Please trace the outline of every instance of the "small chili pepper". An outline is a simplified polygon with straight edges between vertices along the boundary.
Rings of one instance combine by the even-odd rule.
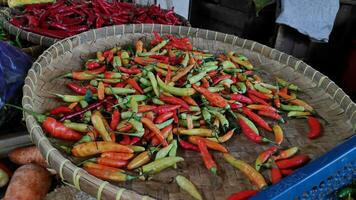
[[[265,100],[260,98],[256,96],[251,94],[252,93],[248,93],[247,96],[255,103],[266,105],[268,106],[269,105]]]
[[[118,171],[123,172],[125,171],[118,168],[111,167],[99,164],[87,161],[86,160],[83,164],[83,168],[88,169],[88,168],[93,169],[103,170],[105,171],[112,172],[116,172]]]
[[[206,139],[202,137],[196,136],[189,136],[188,139],[188,141],[196,145],[198,144],[198,140],[204,140],[204,141],[209,149],[211,149],[225,153],[229,151],[222,145],[213,141]]]
[[[109,137],[113,134],[111,128],[106,126],[107,122],[106,120],[99,111],[94,111],[91,118],[92,123],[95,128],[99,133],[105,142],[106,141],[112,141],[111,137]]]
[[[112,142],[99,141],[97,142],[89,142],[81,144],[75,145],[72,150],[72,154],[77,157],[85,157],[105,152],[116,152],[129,153],[133,153],[133,151],[131,148]]]
[[[274,97],[274,104],[277,108],[281,108],[280,107],[281,104],[279,96],[276,94]]]
[[[150,105],[139,105],[138,107],[138,111],[139,113],[143,113],[155,110],[157,107],[158,106]]]
[[[284,80],[280,78],[276,77],[276,79],[279,85],[282,85],[280,86],[285,87],[292,90],[298,91],[298,86],[295,85]]]
[[[203,199],[202,197],[193,183],[183,176],[179,175],[178,174],[175,178],[176,182],[180,188],[181,188],[188,193],[195,199],[197,200],[201,200]]]
[[[63,105],[59,106],[50,110],[50,114],[53,115],[64,114],[71,113],[74,111],[66,106],[61,106]]]
[[[137,91],[141,94],[143,94],[144,93],[142,89],[138,84],[135,79],[128,79],[126,80],[129,85],[130,85]]]
[[[229,52],[227,55],[231,60],[239,65],[243,66],[244,67],[248,70],[252,70],[253,68],[252,64],[250,63],[246,57],[240,55],[236,56],[238,57],[234,56],[234,52]]]
[[[155,174],[167,168],[172,166],[177,163],[180,162],[184,161],[184,159],[180,157],[166,157],[154,161],[143,166],[142,167],[142,172],[146,174]]]
[[[213,133],[214,132],[210,129],[203,128],[187,129],[178,128],[178,133],[184,135],[190,135],[199,136],[208,137],[212,137]]]
[[[90,174],[104,180],[108,180],[118,182],[128,181],[137,178],[129,175],[120,171],[115,172],[92,168],[84,167],[85,170]]]
[[[251,166],[243,161],[235,159],[233,156],[227,153],[224,153],[224,159],[233,166],[238,169],[245,174],[254,185],[257,186],[258,189],[262,189],[267,186],[267,184],[263,176]]]
[[[307,112],[295,111],[291,111],[289,112],[288,112],[287,116],[290,117],[302,117],[311,115],[313,113]]]
[[[181,105],[183,109],[184,108],[188,110],[189,110],[189,106],[186,102],[179,98],[172,96],[168,96],[162,95],[158,98],[164,102],[170,104],[177,105]]]
[[[263,152],[259,154],[257,158],[256,159],[255,164],[255,168],[258,172],[259,171],[263,164],[278,150],[277,147],[270,147],[270,148]]]
[[[180,105],[163,105],[161,106],[157,106],[153,111],[159,114],[165,113],[167,112],[171,112],[176,110],[180,108],[182,106]]]
[[[170,152],[173,146],[173,143],[172,143],[167,146],[159,150],[156,155],[155,160],[157,160],[165,157],[168,156],[169,152]]]
[[[100,157],[105,158],[115,159],[122,160],[131,160],[129,159],[133,158],[134,154],[130,153],[126,153],[110,152],[105,152],[103,153],[102,153]]]
[[[268,123],[259,116],[253,112],[249,109],[245,107],[242,108],[244,114],[248,117],[258,125],[268,131],[272,131],[271,127],[268,124]]]
[[[264,105],[254,104],[250,104],[252,105],[247,105],[246,107],[252,110],[264,111],[265,109],[265,111],[278,112],[276,111],[278,110],[273,107],[269,105]]]
[[[309,116],[307,120],[310,128],[309,132],[307,134],[308,138],[313,139],[314,139],[321,136],[321,125],[319,121],[315,117]]]
[[[155,123],[161,123],[173,117],[174,113],[172,112],[166,112],[164,113],[163,113],[157,116],[155,120]]]
[[[272,128],[274,133],[275,139],[275,143],[279,145],[283,142],[283,131],[281,127],[279,125],[275,124]]]
[[[254,86],[255,89],[264,94],[271,94],[272,92],[272,91],[264,87],[260,84],[259,83],[255,83]]]
[[[207,169],[213,173],[214,174],[216,174],[217,170],[217,166],[211,155],[208,150],[207,146],[204,140],[199,139],[198,142],[198,147],[200,151],[202,158]]]
[[[160,142],[163,146],[167,146],[168,144],[167,142],[160,131],[150,119],[143,117],[142,119],[141,117],[141,122],[150,130],[152,131],[159,140]]]
[[[198,85],[193,84],[192,87],[197,91],[203,95],[212,105],[222,108],[224,108],[228,105],[227,100],[222,97],[217,93],[213,93],[206,89],[202,87],[196,86]]]
[[[105,58],[106,62],[111,63],[113,59],[114,55],[114,53],[110,50],[108,50],[104,52],[103,55]]]
[[[131,141],[130,136],[128,135],[122,135],[122,139],[119,143],[122,145],[129,145]]]
[[[295,171],[291,169],[281,169],[280,171],[283,176],[287,176],[293,173]]]
[[[157,80],[158,84],[164,91],[176,96],[190,96],[194,94],[195,92],[196,91],[192,88],[181,88],[175,87],[168,85],[164,84],[164,83],[157,75]]]
[[[314,109],[308,104],[306,102],[299,99],[295,99],[295,98],[291,96],[286,93],[284,93],[280,91],[278,92],[279,96],[286,100],[290,103],[298,106],[302,106],[305,110],[309,111],[313,111]],[[296,110],[299,111],[305,111],[303,110]]]
[[[67,121],[66,121],[63,123],[66,127],[79,132],[85,133],[93,129],[93,127],[87,124],[83,123],[78,123]]]
[[[289,105],[281,104],[281,107],[279,107],[283,110],[288,111],[298,111],[302,112],[306,109],[302,106],[294,105]]]
[[[206,138],[215,142],[223,143],[229,140],[233,135],[235,129],[233,129],[227,132],[227,133],[222,136],[220,136],[217,138]]]
[[[282,175],[280,170],[276,167],[272,167],[271,172],[271,180],[272,184],[276,184],[278,182],[282,179]]]
[[[85,99],[85,96],[77,95],[66,95],[58,94],[54,93],[53,95],[54,95],[62,100],[62,101],[71,103],[76,102],[78,102]]]
[[[105,97],[105,87],[103,83],[104,82],[99,82],[98,86],[97,95],[98,93],[98,98],[99,100],[103,100]]]
[[[259,143],[264,142],[268,142],[270,141],[266,138],[262,137],[259,135],[248,126],[248,125],[243,119],[239,118],[238,120],[243,133],[247,138],[254,142]]]
[[[230,99],[238,101],[244,103],[248,104],[252,104],[253,102],[251,99],[243,95],[239,94],[231,94],[229,97]]]
[[[175,75],[175,76],[172,77],[172,82],[176,82],[177,81],[183,77],[187,74],[194,68],[195,64],[195,63],[191,64],[190,65],[179,70],[177,72]],[[186,95],[184,96],[189,96],[187,95]]]
[[[258,191],[256,190],[245,190],[235,193],[231,194],[227,199],[228,200],[246,200],[251,197],[258,193]]]
[[[125,73],[131,75],[140,74],[141,72],[141,70],[139,68],[135,67],[130,68],[130,69],[120,66],[119,65],[118,69],[120,72]]]
[[[107,67],[108,66],[104,65],[100,67],[95,69],[91,70],[84,71],[84,73],[96,75],[100,74],[105,72]]]
[[[91,90],[92,93],[97,93],[97,92],[96,88],[84,87],[80,86],[77,84],[73,82],[69,82],[71,83],[67,83],[67,88],[68,88],[77,94],[81,95],[85,95],[89,89],[90,90]]]
[[[276,162],[276,165],[281,169],[288,169],[298,167],[310,161],[310,157],[307,155],[297,155],[293,157],[288,159],[281,160]]]
[[[181,139],[178,137],[178,140],[179,144],[183,149],[190,150],[194,151],[199,152],[199,148],[196,146],[186,141]]]
[[[283,120],[282,116],[275,112],[266,110],[259,110],[257,114],[261,116],[269,117],[269,118],[273,119],[278,120],[282,123],[285,123],[284,118]]]
[[[110,127],[112,130],[116,130],[117,127],[119,123],[120,119],[120,113],[118,109],[114,109],[114,111],[112,113],[111,118]]]
[[[190,105],[194,106],[198,106],[198,105],[192,97],[188,96],[183,96],[182,99],[187,103]]]
[[[91,61],[87,61],[85,64],[86,69],[90,70],[95,69],[101,66],[100,65],[96,60],[89,60]]]
[[[98,164],[99,164],[111,167],[118,168],[125,167],[127,164],[128,163],[127,160],[114,159],[105,157],[100,157],[98,158],[93,158],[88,160],[88,161],[95,162]]]
[[[133,160],[132,159],[128,165],[127,164],[127,169],[131,170],[134,169],[135,169],[142,166],[146,164],[151,161],[150,157],[152,153],[153,152],[151,152],[147,150],[148,151],[145,151],[136,156]]]
[[[278,156],[274,156],[273,158],[275,161],[283,159],[285,159],[289,158],[293,156],[299,151],[298,147],[291,147],[291,148],[281,151]]]

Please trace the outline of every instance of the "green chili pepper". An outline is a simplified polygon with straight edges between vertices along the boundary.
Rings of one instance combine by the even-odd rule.
[[[220,64],[224,70],[227,69],[229,69],[236,68],[235,64],[232,62],[228,60],[226,60],[220,63]]]
[[[114,56],[113,59],[112,63],[113,67],[117,69],[117,67],[123,66],[122,65],[122,64],[121,60],[119,56]]]
[[[237,117],[243,119],[247,124],[255,133],[259,135],[259,132],[257,128],[254,123],[247,118],[240,114],[237,114]]]
[[[90,82],[90,86],[91,85],[95,87],[99,86],[98,85],[98,81],[96,80],[90,80],[89,84]]]
[[[186,67],[187,67],[189,59],[189,55],[186,51],[184,58],[181,63],[181,66]]]
[[[188,193],[195,199],[197,200],[201,200],[203,199],[202,197],[193,183],[183,176],[179,175],[177,175],[175,179],[180,188],[181,188]]]
[[[226,79],[221,81],[220,80],[219,85],[228,85],[229,88],[230,86],[233,82],[231,79]]]
[[[247,89],[246,84],[243,82],[239,82],[238,81],[237,86],[239,89],[239,93],[242,94],[246,93]]]
[[[224,69],[225,74],[226,73],[233,74],[237,73],[242,72],[242,70],[237,68],[231,68],[229,69]]]
[[[296,91],[298,91],[298,86],[294,84],[288,82],[282,79],[277,77],[276,79],[279,85],[281,85],[283,87],[288,87],[288,89]]]
[[[143,89],[144,93],[147,93],[153,90],[153,87],[151,86],[149,87],[147,87]]]
[[[74,102],[79,102],[85,99],[85,96],[75,95],[69,95],[53,94],[56,96],[60,98],[65,102],[73,103]]]
[[[278,90],[278,87],[273,85],[261,82],[260,84],[259,82],[260,85],[268,89],[273,90]]]
[[[309,112],[294,111],[293,111],[289,111],[291,112],[288,112],[287,116],[290,117],[297,117],[308,116],[312,114]]]
[[[146,95],[131,95],[125,98],[126,100],[127,98],[127,103],[130,99],[134,99],[136,101],[144,101],[148,98],[147,97]]]
[[[187,121],[185,120],[180,120],[179,123],[180,126],[188,127]],[[194,128],[198,128],[201,127],[200,123],[196,121],[193,121],[193,126]]]
[[[207,74],[205,73],[207,72],[203,71],[189,78],[188,80],[190,84],[193,84],[199,81],[203,78],[205,78],[203,77]]]
[[[183,120],[187,119],[187,113],[181,113],[180,115],[181,119],[185,119]],[[198,116],[191,115],[192,120],[198,120],[202,117],[200,115]]]
[[[233,93],[238,93],[239,91],[235,85],[231,85],[231,87],[230,88]]]
[[[147,86],[151,86],[151,82],[145,78],[141,77],[139,80],[143,85]]]
[[[169,40],[164,40],[158,44],[150,50],[150,52],[154,52],[158,51],[162,48],[167,44],[168,44]]]
[[[72,129],[79,132],[83,132],[84,133],[89,131],[90,129],[90,125],[83,123],[78,123],[67,121],[66,121],[62,124],[68,128]]]
[[[203,63],[203,65],[204,67],[209,66],[217,66],[218,65],[218,61],[211,61]]]
[[[168,120],[159,124],[155,124],[158,129],[162,129],[167,126],[173,123],[174,119],[168,119]]]
[[[199,112],[201,110],[199,106],[189,106],[189,111],[194,112]]]
[[[153,88],[153,90],[156,96],[159,97],[160,95],[157,83],[157,81],[153,73],[152,72],[148,72],[148,74],[147,74]]]
[[[203,107],[202,112],[203,119],[208,123],[212,122],[211,121],[211,115],[207,108],[205,107]]]
[[[129,111],[125,111],[127,112],[121,112],[120,116],[121,114],[121,119],[128,119],[134,117],[141,117],[142,115],[142,113],[136,113]]]
[[[282,110],[289,111],[301,111],[301,112],[305,111],[305,108],[303,106],[293,105],[289,105],[281,104],[280,107]]]
[[[209,65],[204,67],[200,70],[206,72],[208,72],[213,71],[218,69],[218,66],[216,65],[211,65],[209,66]]]
[[[152,102],[157,105],[165,105],[165,103],[159,99],[157,98],[152,98]]]
[[[122,51],[121,53],[121,57],[122,63],[123,65],[127,65],[129,62],[130,57],[127,51]]]
[[[224,90],[226,88],[222,87],[210,87],[207,89],[211,92],[219,92]]]
[[[138,104],[135,98],[130,98],[129,102],[129,106],[135,114],[136,113],[138,112]]]
[[[132,94],[136,92],[136,90],[127,88],[123,88],[113,87],[111,88],[105,88],[105,94],[111,95],[114,94],[121,95]]]
[[[154,174],[159,172],[167,168],[172,166],[177,163],[180,162],[184,161],[185,160],[181,157],[166,157],[154,161],[150,163],[143,166],[142,168],[142,172],[145,174]]]
[[[257,83],[255,83],[254,86],[255,89],[263,93],[267,94],[271,94],[272,92],[272,91],[264,87]]]
[[[167,146],[159,150],[156,155],[155,160],[157,160],[165,157],[168,156],[169,153],[173,146],[173,143],[172,143]]]
[[[222,126],[224,131],[226,131],[226,130],[229,126],[229,122],[225,116],[219,112],[214,111],[210,110],[208,111],[211,112],[214,116],[218,118],[219,121]]]
[[[194,94],[195,92],[196,91],[192,88],[179,88],[164,84],[164,82],[158,77],[157,76],[158,85],[165,91],[176,96],[190,96]]]
[[[135,152],[142,152],[146,150],[145,147],[133,145],[128,145],[126,146],[130,148]]]
[[[158,67],[154,67],[155,71],[162,74],[162,75],[166,76],[168,72],[163,69],[162,69]],[[174,75],[173,71],[172,74]]]
[[[84,117],[83,119],[84,123],[87,123],[91,121],[91,112],[90,110],[86,112],[85,112],[83,117]],[[80,101],[79,104],[80,104],[82,108],[86,108],[89,104],[84,100]]]

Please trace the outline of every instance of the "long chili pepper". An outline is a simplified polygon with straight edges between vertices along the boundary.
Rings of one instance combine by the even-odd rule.
[[[161,106],[157,106],[153,111],[159,114],[165,113],[167,112],[171,112],[175,110],[176,110],[182,106],[180,105],[163,105]]]
[[[111,118],[110,127],[112,130],[116,130],[117,127],[120,121],[120,113],[118,109],[114,109],[114,111],[112,113]]]
[[[251,197],[258,193],[258,191],[256,190],[245,190],[235,193],[231,194],[227,199],[228,200],[246,200]]]
[[[308,133],[307,134],[308,138],[313,139],[314,139],[321,136],[321,125],[317,118],[310,116],[307,119],[308,123],[310,128]]]
[[[72,154],[77,157],[85,157],[105,152],[116,152],[129,153],[133,153],[133,151],[131,148],[112,142],[99,141],[97,142],[89,142],[81,144],[75,145],[72,150]]]
[[[196,91],[192,88],[180,88],[171,86],[167,84],[167,86],[157,75],[157,80],[158,84],[164,91],[176,96],[190,96],[194,94],[195,92]]]
[[[89,161],[98,163],[99,164],[111,167],[119,168],[124,167],[128,164],[127,160],[116,159],[105,157],[98,157],[100,158],[95,158],[89,159]]]
[[[86,169],[95,169],[102,170],[110,172],[116,172],[118,171],[123,172],[125,171],[118,168],[111,167],[99,164],[87,161],[83,163],[83,167]]]
[[[98,169],[85,167],[83,168],[90,174],[97,177],[102,179],[105,180],[113,181],[117,182],[121,182],[135,179],[136,177],[131,176],[126,174],[121,171],[119,171],[115,172]]]
[[[204,140],[200,139],[198,141],[198,147],[200,151],[202,158],[207,169],[213,173],[214,174],[216,174],[217,170],[217,166],[211,155],[208,150],[207,146]]]
[[[176,105],[181,105],[181,107],[186,109],[189,110],[189,105],[183,100],[173,96],[168,96],[162,95],[158,98],[160,98],[160,100],[166,103]]]
[[[293,156],[299,151],[298,147],[291,147],[291,148],[281,151],[278,155],[273,157],[273,158],[275,161],[289,158]]]
[[[155,174],[167,168],[172,166],[177,163],[180,162],[184,161],[185,160],[181,157],[166,157],[154,161],[143,166],[142,167],[142,172],[144,173],[151,174]]]
[[[198,140],[203,140],[206,144],[209,149],[211,149],[225,153],[229,151],[222,145],[213,141],[206,139],[202,137],[196,136],[189,136],[188,139],[188,141],[196,145],[198,145]]]
[[[129,159],[133,158],[134,154],[130,153],[126,153],[112,152],[105,152],[101,154],[100,157],[105,158],[115,159],[122,160],[131,160]]]
[[[179,186],[181,188],[191,195],[194,199],[198,200],[202,200],[203,199],[202,197],[193,183],[183,176],[179,175],[178,174],[175,178],[176,182]]]
[[[179,144],[183,149],[190,150],[194,151],[199,152],[199,148],[196,146],[182,139],[181,140],[178,136],[178,140]]]
[[[285,99],[290,103],[294,104],[295,105],[301,106],[305,108],[305,110],[312,111],[314,110],[311,106],[304,101],[300,100],[301,99],[296,99],[286,93],[284,93],[280,91],[278,92],[279,96],[283,98],[284,99]]]
[[[307,155],[297,155],[293,157],[288,159],[281,160],[276,162],[276,165],[281,169],[288,169],[298,167],[310,161],[310,157]]]
[[[129,85],[130,85],[137,91],[141,94],[143,94],[144,93],[142,89],[138,84],[135,79],[128,79],[126,80]]]
[[[112,134],[112,129],[111,131],[110,127],[106,127],[106,123],[105,122],[106,120],[99,111],[94,111],[91,117],[91,121],[96,130],[97,130],[105,142],[106,141],[112,141],[111,137],[110,137]]]
[[[161,130],[161,132],[164,138],[167,138],[170,133],[172,132],[173,126],[174,125],[169,125],[165,127]],[[159,139],[157,137],[153,137],[151,141],[151,144],[154,146],[156,146],[160,144]]]
[[[206,138],[215,142],[223,143],[229,140],[233,135],[235,129],[233,129],[227,132],[227,133],[222,136],[220,136],[217,138]]]
[[[251,104],[252,105],[247,105],[246,107],[252,110],[265,111],[277,112],[277,109],[271,106],[267,105]]]
[[[282,116],[275,112],[266,110],[259,110],[257,113],[258,115],[266,117],[273,119],[278,120],[282,123],[285,123],[284,118],[283,120]]]
[[[268,106],[269,105],[265,100],[254,95],[250,93],[247,94],[247,95],[254,103],[266,105]]]
[[[225,108],[228,104],[227,100],[222,97],[217,93],[213,93],[206,89],[207,88],[200,87],[194,84],[191,86],[197,91],[203,95],[212,105],[222,108]]]
[[[240,119],[242,118],[238,119],[238,121],[242,130],[243,134],[249,139],[254,142],[259,143],[264,142],[268,142],[269,140],[259,135],[249,127],[247,123],[242,119]]]
[[[155,118],[155,123],[161,123],[173,117],[174,113],[172,112],[166,112],[164,113],[163,113],[159,115]]]
[[[279,171],[278,167],[272,167],[271,172],[271,180],[272,184],[276,184],[278,182],[282,179],[282,175],[280,169]]]
[[[283,136],[283,132],[282,128],[279,125],[275,124],[272,128],[274,133],[275,138],[275,142],[278,146],[279,145],[283,142],[284,134]]]
[[[185,135],[204,136],[202,137],[212,137],[213,135],[213,131],[210,129],[204,128],[200,128],[188,129],[178,128],[178,134]]]
[[[247,93],[255,96],[264,100],[269,100],[273,97],[272,96],[259,92],[255,90],[250,90],[246,91],[249,92]]]
[[[83,86],[81,86],[73,82],[71,82],[66,84],[67,88],[68,88],[77,94],[81,95],[85,95],[89,89],[93,93],[97,93],[97,89],[93,87],[92,88],[88,86],[87,87]]]
[[[152,153],[149,151],[145,151],[143,152],[138,155],[132,160],[130,162],[127,166],[127,170],[128,169],[130,170],[135,169],[144,165],[145,164],[146,164],[150,161],[150,157]]]
[[[278,150],[277,147],[270,147],[270,148],[263,152],[259,154],[257,158],[256,159],[255,164],[255,168],[258,172],[259,171],[263,164]]]
[[[50,114],[52,115],[65,114],[71,113],[74,111],[66,106],[60,105],[62,106],[59,106],[50,110]]]
[[[224,153],[223,155],[225,160],[233,166],[238,169],[246,175],[253,184],[257,186],[258,189],[262,189],[267,186],[267,184],[263,176],[251,166],[243,161],[235,159],[233,156],[227,153]]]
[[[163,146],[167,146],[168,144],[167,142],[160,131],[150,119],[143,117],[142,119],[141,117],[141,122],[150,130],[154,133],[159,140],[160,142]]]
[[[262,127],[263,128],[268,131],[272,131],[271,127],[268,124],[268,123],[259,116],[253,112],[249,109],[245,107],[242,108],[243,113],[258,125]]]

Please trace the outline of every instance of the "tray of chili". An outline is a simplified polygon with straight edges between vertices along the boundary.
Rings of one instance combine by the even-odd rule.
[[[106,26],[125,24],[143,24],[141,23],[154,24],[181,25],[190,26],[189,21],[174,12],[173,9],[169,10],[162,9],[157,5],[143,6],[117,1],[93,0],[95,1],[69,1],[61,0],[53,3],[27,5],[22,8],[10,9],[12,8],[1,8],[0,13],[0,21],[5,30],[14,35],[18,35],[23,39],[42,46],[49,46],[60,40],[91,29],[100,28]]]
[[[287,192],[297,198],[321,177],[313,175],[331,173],[329,166],[344,155],[349,159],[353,139],[344,144],[345,149],[339,147],[324,155],[354,134],[356,120],[356,106],[348,96],[329,79],[301,61],[266,46],[230,35],[212,31],[180,26],[142,24],[109,27],[86,32],[58,42],[43,53],[29,71],[24,89],[23,108],[30,135],[48,162],[58,173],[60,177],[76,187],[98,198],[113,199],[117,198],[130,199],[242,199],[250,197],[261,198],[268,192],[277,196],[276,189],[287,191],[279,196],[284,198]],[[325,164],[323,173],[318,173],[321,162]],[[310,177],[310,184],[302,184]]]

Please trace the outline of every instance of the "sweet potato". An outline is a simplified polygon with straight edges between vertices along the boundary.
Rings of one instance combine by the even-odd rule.
[[[11,161],[17,164],[22,165],[33,163],[34,163],[43,167],[47,167],[47,164],[44,158],[41,154],[39,150],[36,146],[32,146],[28,147],[18,148],[11,151],[8,156]]]
[[[22,166],[15,171],[7,189],[5,195],[4,200],[42,200],[48,192],[51,184],[51,177],[49,172],[44,168],[35,164],[28,164],[23,166]]]

